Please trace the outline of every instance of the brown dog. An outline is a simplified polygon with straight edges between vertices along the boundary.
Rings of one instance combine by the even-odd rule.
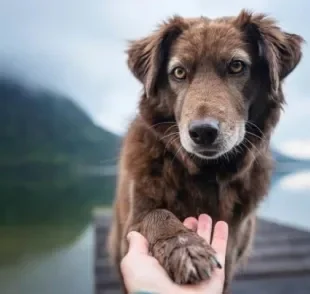
[[[267,193],[272,169],[272,161],[269,146],[271,134],[279,119],[284,100],[281,83],[294,69],[301,59],[301,45],[304,41],[300,36],[283,32],[272,19],[260,14],[256,15],[243,10],[237,17],[226,17],[213,20],[203,17],[186,19],[179,17],[173,17],[159,27],[157,31],[147,37],[132,43],[128,51],[128,65],[135,77],[143,83],[144,89],[139,105],[139,114],[131,124],[121,152],[118,188],[114,209],[114,220],[109,239],[110,252],[118,267],[127,249],[126,235],[131,230],[137,230],[146,237],[150,245],[150,251],[159,261],[176,283],[196,283],[209,277],[217,264],[214,250],[196,234],[183,226],[182,221],[187,217],[207,213],[216,221],[223,220],[229,223],[230,231],[226,269],[226,291],[237,265],[247,253],[254,231],[256,208]]]

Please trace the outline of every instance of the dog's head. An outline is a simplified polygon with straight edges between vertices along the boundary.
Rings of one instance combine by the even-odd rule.
[[[160,26],[158,30],[146,38],[132,42],[128,51],[128,64],[135,77],[144,84],[144,93],[140,105],[141,115],[149,116],[151,123],[174,121],[177,126],[181,144],[187,152],[202,158],[216,158],[231,151],[245,140],[248,123],[257,126],[262,115],[266,115],[267,107],[281,107],[284,101],[281,88],[281,83],[293,70],[301,59],[301,45],[303,40],[300,36],[284,32],[270,19],[263,15],[255,15],[243,10],[238,17],[228,17],[212,20],[203,17],[187,19],[179,17],[173,17]]]

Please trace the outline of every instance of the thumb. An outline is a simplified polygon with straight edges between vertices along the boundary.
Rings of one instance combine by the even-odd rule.
[[[127,236],[127,239],[129,243],[129,246],[128,253],[136,253],[146,255],[148,255],[148,243],[145,237],[139,233],[135,231],[131,231]]]

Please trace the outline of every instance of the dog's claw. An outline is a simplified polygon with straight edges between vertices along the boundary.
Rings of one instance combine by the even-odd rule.
[[[211,256],[210,258],[212,263],[217,267],[220,269],[222,269],[222,266],[218,260],[215,256]]]

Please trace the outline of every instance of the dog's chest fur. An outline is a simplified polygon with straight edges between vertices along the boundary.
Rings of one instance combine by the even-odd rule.
[[[215,172],[202,172],[195,175],[190,175],[182,163],[177,161],[173,157],[165,156],[161,164],[155,163],[149,165],[155,167],[159,174],[155,173],[153,168],[150,176],[159,176],[163,187],[162,204],[162,208],[166,208],[176,215],[182,221],[189,216],[196,217],[203,213],[207,213],[215,220],[225,220],[231,223],[245,216],[253,207],[255,200],[255,194],[253,198],[244,196],[245,191],[251,190],[251,173],[254,167],[252,167],[248,173],[248,177],[243,178],[243,181],[239,181],[225,182],[217,180]],[[240,215],[240,204],[242,207],[242,215]],[[259,195],[261,193],[260,189],[256,189]],[[247,190],[245,186],[248,185]]]
[[[196,217],[202,213],[207,213],[213,218],[220,218],[220,209],[219,205],[220,193],[220,188],[218,184],[214,181],[208,180],[207,175],[202,175],[198,176],[185,176],[180,178],[177,186],[171,187],[167,190],[175,190],[174,196],[171,200],[169,196],[163,198],[167,200],[167,209],[173,212],[179,219],[183,221],[187,217],[192,216]],[[169,185],[167,182],[167,186]]]

